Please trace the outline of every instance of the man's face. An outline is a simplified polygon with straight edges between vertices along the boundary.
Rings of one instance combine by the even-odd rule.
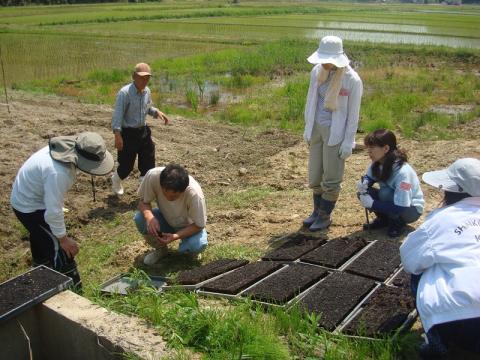
[[[162,191],[163,194],[168,201],[174,201],[178,199],[182,194],[182,192],[178,192],[161,187]]]
[[[134,73],[133,77],[134,83],[136,87],[139,91],[143,91],[147,85],[150,79],[150,75],[141,76],[136,73]]]

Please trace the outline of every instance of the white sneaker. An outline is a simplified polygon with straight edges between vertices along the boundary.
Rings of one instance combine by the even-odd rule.
[[[164,258],[167,254],[167,248],[165,247],[163,248],[157,249],[151,252],[145,256],[143,260],[144,264],[149,266],[153,265],[158,262],[161,258]]]
[[[117,172],[115,172],[112,176],[111,178],[112,182],[112,190],[114,194],[118,195],[122,195],[124,194],[124,190],[122,185],[120,177],[119,177]]]

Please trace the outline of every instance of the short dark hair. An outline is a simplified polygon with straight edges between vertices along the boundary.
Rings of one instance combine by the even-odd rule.
[[[186,169],[180,165],[176,164],[168,164],[160,174],[160,183],[161,187],[167,190],[178,192],[184,192],[189,184],[189,175]]]

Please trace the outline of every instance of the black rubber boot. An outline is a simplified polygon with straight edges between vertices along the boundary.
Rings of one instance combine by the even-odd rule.
[[[388,226],[389,226],[389,222],[388,218],[384,215],[379,213],[375,213],[376,217],[372,222],[363,224],[363,230],[374,230],[384,228]]]
[[[335,206],[336,201],[329,201],[321,198],[319,204],[318,215],[315,221],[309,228],[310,231],[318,231],[323,230],[329,227],[331,223],[331,214]]]
[[[318,212],[319,204],[321,199],[321,195],[319,195],[313,194],[313,210],[310,216],[303,221],[303,225],[308,228],[314,223],[318,216]]]
[[[404,229],[406,225],[406,223],[400,218],[394,219],[390,218],[388,227],[387,234],[390,238],[395,238],[400,236]]]

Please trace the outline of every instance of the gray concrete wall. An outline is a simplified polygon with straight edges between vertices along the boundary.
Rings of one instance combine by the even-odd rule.
[[[139,319],[111,312],[70,291],[64,291],[16,317],[0,325],[0,341],[3,350],[0,355],[1,360],[9,360],[30,359],[27,338],[23,333],[19,324],[23,326],[30,341],[34,360],[100,360],[123,359],[122,354],[130,353],[144,359],[160,359],[166,355],[165,344],[162,338],[156,333],[155,329]]]

